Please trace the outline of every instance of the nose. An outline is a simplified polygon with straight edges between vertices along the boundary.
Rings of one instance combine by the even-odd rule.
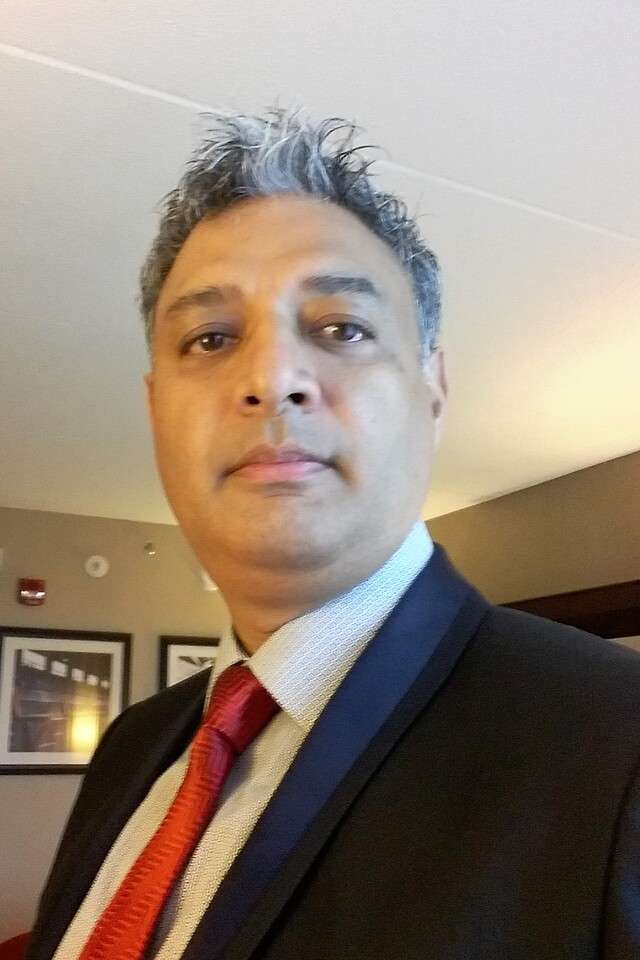
[[[273,330],[256,337],[252,343],[247,343],[242,358],[235,387],[237,408],[245,416],[275,417],[296,409],[304,413],[310,412],[317,407],[320,397],[320,389],[310,356],[309,347],[303,344],[297,333]]]

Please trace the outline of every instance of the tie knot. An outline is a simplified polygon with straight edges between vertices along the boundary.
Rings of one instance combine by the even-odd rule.
[[[251,671],[243,664],[235,664],[223,671],[213,687],[210,702],[204,722],[205,727],[213,727],[224,735],[231,743],[238,754],[243,752],[279,709],[278,704]]]

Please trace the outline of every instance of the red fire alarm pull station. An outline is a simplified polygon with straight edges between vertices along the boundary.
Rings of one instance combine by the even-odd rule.
[[[37,579],[18,579],[17,599],[19,603],[27,605],[41,605],[45,602],[46,596],[46,581]]]

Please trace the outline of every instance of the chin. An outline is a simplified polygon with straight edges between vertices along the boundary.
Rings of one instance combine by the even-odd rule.
[[[271,531],[268,538],[251,538],[251,549],[254,555],[261,558],[264,564],[270,563],[278,565],[296,566],[300,569],[306,567],[313,567],[325,564],[335,556],[337,546],[327,530],[320,530],[308,525],[301,530],[292,525],[283,530],[282,524],[278,531]]]
[[[325,528],[316,523],[309,524],[308,517],[304,523],[282,521],[282,517],[275,516],[266,523],[239,519],[239,523],[226,523],[216,529],[214,534],[210,529],[205,550],[219,566],[225,556],[246,567],[296,570],[311,569],[325,565],[335,557],[338,546]]]

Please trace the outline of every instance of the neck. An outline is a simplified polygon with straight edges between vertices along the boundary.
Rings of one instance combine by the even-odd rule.
[[[250,656],[256,652],[269,637],[284,625],[304,613],[296,611],[292,614],[284,612],[275,615],[271,620],[264,617],[264,611],[260,611],[258,617],[254,616],[249,612],[232,616],[233,627],[238,641],[244,652]]]
[[[365,556],[347,558],[343,555],[320,568],[298,569],[276,569],[273,564],[248,565],[228,556],[223,559],[217,554],[217,569],[211,570],[211,576],[220,589],[231,616],[234,629],[244,648],[252,655],[274,633],[284,625],[324,605],[335,598],[348,592],[382,567],[404,539],[406,533],[392,543],[378,545],[377,550],[371,545]]]
[[[242,645],[249,654],[254,653],[274,633],[286,624],[313,610],[318,609],[336,596],[349,590],[364,578],[342,580],[338,583],[324,580],[324,589],[318,590],[318,577],[296,578],[293,584],[291,576],[285,576],[283,582],[272,574],[264,579],[258,576],[248,577],[245,569],[241,577],[235,578],[227,573],[222,582],[216,580],[230,613],[234,629]]]

